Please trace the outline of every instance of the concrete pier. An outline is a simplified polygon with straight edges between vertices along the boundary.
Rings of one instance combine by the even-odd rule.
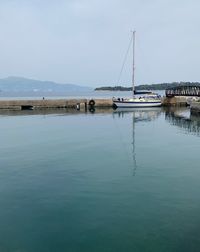
[[[70,108],[80,110],[86,110],[92,106],[93,107],[106,107],[111,108],[113,104],[112,99],[42,99],[40,100],[0,100],[0,110],[30,110],[47,109],[68,108]],[[90,102],[94,100],[94,104]]]
[[[187,106],[187,102],[190,97],[179,96],[179,97],[177,96],[173,96],[175,97],[163,97],[162,100],[162,106]]]
[[[95,105],[94,106],[98,108],[105,108],[108,107],[106,108],[113,107],[113,103],[112,99],[94,99],[95,103]]]
[[[113,107],[113,103],[112,99],[41,99],[39,100],[0,100],[0,110],[18,110],[16,111],[25,110],[29,110],[60,109],[62,108],[67,109],[74,109],[78,110],[85,111],[88,109],[100,108],[111,108]],[[190,97],[173,97],[171,98],[167,97],[163,97],[162,100],[162,106],[187,106],[187,102],[189,98]]]

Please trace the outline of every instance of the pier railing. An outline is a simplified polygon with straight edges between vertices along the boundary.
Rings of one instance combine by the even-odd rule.
[[[177,87],[165,89],[167,90],[165,92],[167,97],[182,96],[196,96],[200,97],[200,86],[179,86]]]

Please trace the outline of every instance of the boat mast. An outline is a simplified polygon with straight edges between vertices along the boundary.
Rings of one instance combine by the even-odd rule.
[[[132,68],[133,66],[132,73],[132,83],[133,95],[134,97],[135,86],[134,88],[135,82],[135,35],[136,31],[133,31],[133,64]]]

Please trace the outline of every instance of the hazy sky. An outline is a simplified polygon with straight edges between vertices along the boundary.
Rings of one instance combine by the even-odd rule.
[[[106,85],[115,85],[117,81],[124,55],[127,49],[131,34],[130,31],[134,29],[137,31],[136,44],[136,83],[140,84],[179,81],[200,81],[200,0],[194,0],[67,0],[0,0],[0,78],[11,76],[20,76],[43,80],[50,80],[63,83],[70,83],[93,86]],[[131,59],[129,56],[120,84],[130,86],[131,80]]]

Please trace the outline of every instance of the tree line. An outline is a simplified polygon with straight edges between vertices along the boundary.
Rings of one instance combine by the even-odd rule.
[[[171,82],[173,83],[168,83],[150,84],[146,84],[135,86],[135,90],[165,90],[169,88],[174,88],[180,86],[200,86],[200,83],[198,82]],[[103,87],[99,87],[95,88],[95,91],[132,91],[132,87],[118,86],[101,86]]]

